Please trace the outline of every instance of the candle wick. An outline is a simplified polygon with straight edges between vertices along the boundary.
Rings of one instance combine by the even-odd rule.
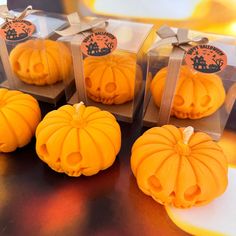
[[[190,139],[194,132],[194,128],[190,126],[186,127],[183,131],[183,143],[187,145]]]
[[[85,104],[81,101],[80,103],[75,104],[75,109],[77,114],[79,114],[80,107]]]

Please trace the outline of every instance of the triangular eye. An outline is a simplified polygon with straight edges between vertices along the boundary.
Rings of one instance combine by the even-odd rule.
[[[208,95],[206,95],[201,98],[201,102],[200,103],[202,107],[204,107],[208,105],[209,105],[209,104],[211,101],[211,97]]]
[[[180,106],[184,105],[185,101],[182,96],[178,95],[175,95],[174,101],[174,105],[176,106]]]

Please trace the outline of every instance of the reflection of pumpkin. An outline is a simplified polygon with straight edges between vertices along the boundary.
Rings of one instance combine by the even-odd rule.
[[[39,106],[36,100],[32,97],[30,95],[24,94],[18,91],[10,91],[6,89],[0,89],[0,152],[9,152],[14,151],[17,147],[22,147],[29,143],[31,139],[35,132],[37,126],[41,118],[41,114]]]
[[[190,126],[183,130],[171,125],[166,125],[162,127],[155,127],[145,132],[134,144],[132,150],[131,164],[132,170],[137,179],[138,185],[145,194],[149,195],[161,204],[166,204],[171,203],[177,207],[189,207],[195,205],[199,205],[206,204],[225,191],[227,184],[227,160],[222,150],[207,134],[199,132],[194,133]]]
[[[140,72],[140,68],[141,67],[136,66],[136,61],[132,57],[119,55],[107,55],[109,56],[97,57],[87,57],[84,61],[84,68],[85,78],[87,93],[88,97],[97,102],[101,102],[105,104],[121,104],[126,102],[132,100],[134,96],[135,76],[137,67],[137,73],[141,74]]]
[[[98,108],[90,106],[89,108],[81,104],[75,104],[74,106],[66,105],[58,109],[47,114],[36,130],[36,150],[40,158],[56,171],[65,173],[71,176],[80,176],[81,174],[89,176],[97,173],[98,171],[106,169],[112,165],[120,148],[121,142],[121,137],[120,128],[113,115],[106,111],[102,111]]]
[[[183,118],[197,119],[208,116],[214,113],[223,103],[225,99],[225,91],[221,79],[218,75],[214,74],[206,74],[190,70],[187,66],[182,66],[180,72],[179,79],[178,81],[172,109],[172,114],[178,118],[185,119]],[[152,81],[151,85],[151,89],[152,95],[156,105],[160,108],[161,101],[166,79],[167,73],[167,66],[157,73]]]
[[[26,83],[31,84],[40,85],[53,84],[69,76],[72,61],[69,49],[61,42],[57,42],[50,40],[43,40],[37,39],[35,40],[29,40],[23,43],[18,44],[10,53],[10,60],[13,70],[17,77]]]

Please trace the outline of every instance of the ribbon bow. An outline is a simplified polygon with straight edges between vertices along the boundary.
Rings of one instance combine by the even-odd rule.
[[[13,20],[21,20],[27,16],[31,14],[40,11],[38,10],[33,10],[32,6],[28,6],[17,16],[11,13],[10,12],[7,6],[8,5],[0,5],[0,17],[6,20],[6,21]]]
[[[54,31],[57,33],[62,36],[71,36],[91,30],[91,31],[103,25],[107,26],[107,19],[102,18],[98,18],[91,21],[87,23],[85,22],[81,22],[79,15],[75,12],[76,13],[69,14],[67,17],[70,24],[70,25],[68,28],[61,31]]]
[[[158,125],[163,125],[169,123],[173,101],[178,80],[181,66],[184,58],[185,52],[193,46],[189,43],[204,44],[208,43],[208,39],[204,37],[196,37],[192,39],[188,38],[188,29],[178,29],[176,34],[169,26],[162,26],[157,32],[157,33],[161,39],[152,46],[149,50],[149,52],[154,50],[161,46],[166,45],[173,45],[172,51],[169,57],[168,67],[167,74],[166,83],[162,97],[159,114],[158,121]]]

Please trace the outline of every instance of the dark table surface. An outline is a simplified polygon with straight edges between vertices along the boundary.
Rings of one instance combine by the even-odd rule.
[[[163,206],[157,203],[149,197],[145,195],[138,189],[135,178],[132,174],[130,167],[130,153],[131,147],[134,141],[143,131],[140,123],[140,119],[136,119],[133,124],[120,123],[122,131],[122,148],[113,166],[106,170],[92,177],[83,177],[74,178],[61,174],[57,173],[52,170],[38,158],[35,152],[35,140],[25,147],[9,154],[0,154],[0,235],[113,235],[181,235],[187,235],[170,220]],[[236,112],[232,112],[227,128],[233,129]],[[43,114],[54,108],[46,104],[41,104]]]

